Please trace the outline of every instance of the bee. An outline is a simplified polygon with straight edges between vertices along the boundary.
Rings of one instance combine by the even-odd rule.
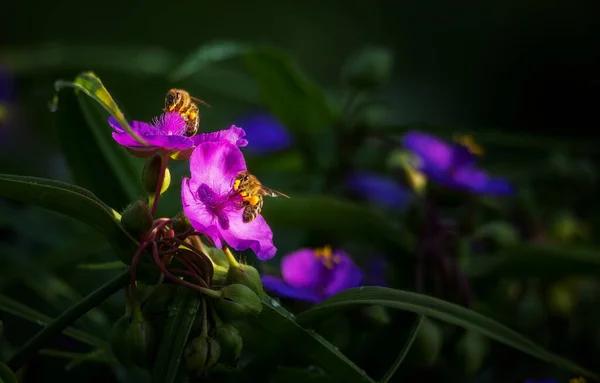
[[[175,111],[181,114],[186,122],[186,131],[183,135],[190,137],[196,135],[199,126],[200,118],[200,114],[199,109],[196,103],[209,107],[210,105],[199,99],[190,96],[187,91],[179,89],[169,89],[165,98],[165,105],[164,112],[170,112]]]
[[[244,223],[248,223],[254,220],[261,212],[263,205],[263,196],[274,197],[283,196],[281,197],[290,198],[290,197],[280,192],[262,185],[255,175],[250,174],[246,170],[239,173],[234,182],[233,188],[242,196],[241,206],[244,210],[242,215]]]

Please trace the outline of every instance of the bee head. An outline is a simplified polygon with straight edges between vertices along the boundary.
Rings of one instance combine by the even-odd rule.
[[[180,100],[181,96],[179,92],[174,89],[170,89],[172,90],[169,90],[165,98],[165,107],[168,111],[172,111]]]

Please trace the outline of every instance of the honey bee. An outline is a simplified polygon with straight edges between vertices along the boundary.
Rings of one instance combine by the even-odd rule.
[[[243,219],[243,222],[248,223],[254,220],[261,212],[263,205],[263,196],[274,197],[281,196],[289,199],[290,197],[280,192],[262,185],[260,181],[253,175],[245,171],[239,173],[234,182],[233,188],[242,196],[241,206],[244,210],[242,215]]]
[[[190,137],[196,135],[199,126],[200,118],[200,114],[199,109],[196,103],[209,107],[210,105],[199,99],[190,96],[188,92],[180,89],[169,89],[165,98],[165,105],[164,112],[170,112],[175,111],[181,114],[186,122],[186,131],[183,135]]]

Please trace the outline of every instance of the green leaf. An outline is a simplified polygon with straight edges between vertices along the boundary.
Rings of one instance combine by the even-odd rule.
[[[93,263],[85,264],[81,264],[77,266],[78,269],[89,270],[109,270],[122,269],[126,267],[127,267],[127,265],[120,261],[110,261],[112,262]]]
[[[526,278],[549,277],[562,277],[572,275],[585,275],[594,276],[600,274],[600,251],[596,248],[588,248],[579,246],[561,245],[545,245],[520,244],[516,245],[503,247],[497,255],[471,258],[465,272],[470,278],[489,278],[496,279],[502,277],[517,277]]]
[[[170,383],[174,382],[178,372],[184,349],[186,346],[191,329],[198,313],[201,302],[203,298],[199,294],[184,286],[179,286],[172,304],[169,309],[170,314],[159,346],[158,351],[152,372],[152,382],[159,383]]]
[[[99,305],[109,297],[129,283],[130,274],[128,269],[106,283],[79,301],[50,323],[42,330],[33,337],[23,346],[8,360],[7,365],[14,370],[18,370],[27,360],[31,358],[42,348],[58,333],[62,332],[69,326],[90,310]]]
[[[596,379],[600,379],[598,375],[570,361],[550,352],[513,330],[481,314],[458,305],[425,295],[381,287],[362,287],[344,291],[324,301],[313,308],[298,316],[298,323],[309,326],[342,310],[351,308],[358,305],[377,305],[409,311],[427,316],[468,329],[477,331],[488,337],[545,362],[557,365],[573,373],[587,376]]]
[[[130,259],[137,249],[138,245],[137,241],[124,231],[120,225],[120,215],[100,200],[92,193],[80,187],[56,181],[40,178],[0,174],[0,197],[8,198],[43,207],[75,218],[90,225],[104,234],[114,248],[116,253],[122,261]]]
[[[335,235],[347,237],[370,244],[388,245],[406,250],[412,249],[414,245],[414,239],[402,227],[393,226],[388,218],[367,207],[336,198],[323,196],[291,195],[289,199],[280,198],[270,199],[263,209],[262,213],[268,223],[277,227],[287,227],[296,229],[303,228],[319,230]]]
[[[114,206],[121,208],[131,201],[138,199],[141,194],[140,179],[142,164],[122,147],[114,141],[111,134],[112,130],[108,122],[108,114],[103,111],[97,99],[93,100],[80,93],[73,95],[69,94],[64,97],[58,110],[58,122],[57,131],[62,150],[78,184],[94,192],[103,200]],[[104,99],[108,98],[114,104],[107,91],[103,88],[99,93]]]
[[[31,322],[36,324],[45,326],[52,322],[52,318],[20,303],[4,295],[0,294],[0,310],[1,310],[17,317]],[[106,342],[90,334],[81,330],[71,328],[67,328],[62,332],[66,335],[76,340],[94,347],[104,347]]]
[[[252,49],[251,45],[243,43],[231,41],[216,41],[201,46],[193,53],[184,59],[183,63],[176,68],[169,76],[170,81],[179,81],[195,75],[203,70],[207,67],[220,61],[237,57]]]
[[[261,314],[254,322],[256,325],[273,334],[274,338],[281,340],[282,344],[287,345],[293,344],[295,350],[302,350],[305,356],[318,365],[335,378],[335,381],[350,383],[374,383],[374,381],[362,370],[346,357],[334,346],[325,339],[312,330],[306,330],[297,324],[292,314],[288,312],[278,304],[274,305],[275,301],[264,293],[263,298],[263,310]]]
[[[409,337],[398,357],[390,368],[381,380],[380,383],[387,383],[393,376],[408,354],[423,324],[425,319],[425,315],[418,315],[414,325],[413,326]]]
[[[65,352],[60,350],[48,349],[40,349],[40,354],[54,357],[59,358],[68,359],[68,360],[81,362],[84,361],[101,363],[112,364],[118,363],[116,359],[111,357],[107,356],[104,350],[95,350],[89,353],[83,353]]]
[[[125,130],[137,141],[143,145],[148,146],[147,142],[132,131],[131,127],[126,119],[124,115],[118,107],[110,94],[106,89],[99,78],[92,72],[84,72],[76,77],[74,81],[57,80],[54,85],[56,92],[52,105],[52,109],[58,108],[58,92],[62,89],[66,87],[74,88],[83,92],[101,105],[110,115],[114,117]]]
[[[3,363],[0,362],[0,382],[5,383],[19,383],[18,379],[14,373],[8,366]]]

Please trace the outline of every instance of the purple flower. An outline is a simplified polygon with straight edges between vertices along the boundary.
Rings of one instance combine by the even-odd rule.
[[[261,278],[265,288],[279,295],[295,299],[313,302],[319,302],[344,290],[360,286],[363,279],[362,272],[353,262],[349,255],[340,250],[333,250],[329,246],[322,249],[301,249],[284,256],[281,261],[281,278],[265,275]]]
[[[237,122],[244,128],[247,137],[252,144],[245,148],[247,152],[253,154],[263,154],[275,152],[283,150],[291,146],[293,140],[291,135],[285,126],[271,114],[264,112],[258,112],[242,117]]]
[[[477,147],[471,140],[465,140],[460,144],[449,144],[433,136],[415,131],[411,131],[403,136],[403,146],[416,155],[415,168],[431,179],[447,187],[464,190],[480,194],[509,195],[514,193],[514,188],[507,180],[489,176],[485,171],[478,169],[475,165],[476,155],[480,154],[481,148]]]
[[[346,181],[348,188],[354,193],[364,198],[372,203],[380,205],[386,208],[403,210],[410,202],[412,197],[412,193],[393,179],[389,177],[383,176],[377,174],[365,172],[356,172],[349,175]]]
[[[524,383],[558,383],[558,381],[554,379],[547,378],[543,378],[541,379],[529,379]]]
[[[246,164],[240,149],[228,140],[202,142],[194,150],[190,158],[191,178],[184,178],[182,184],[182,197],[183,211],[195,229],[211,238],[217,248],[221,248],[224,242],[234,249],[241,251],[250,248],[254,251],[259,259],[264,260],[272,258],[276,253],[272,231],[262,216],[258,215],[252,222],[244,223],[242,217],[243,210],[241,205],[242,199],[238,192],[234,190],[234,182],[239,173],[246,170]]]
[[[137,141],[124,129],[120,125],[114,117],[109,117],[109,123],[112,127],[114,131],[112,134],[114,139],[120,144],[124,146],[133,154],[140,157],[145,157],[153,155],[160,150],[166,151],[175,159],[188,159],[196,145],[203,142],[226,141],[241,147],[246,145],[247,141],[241,138],[245,135],[243,130],[233,125],[229,129],[211,133],[200,134],[193,137],[188,137],[184,135],[186,130],[186,123],[184,119],[179,113],[173,112],[166,112],[156,119],[150,124],[145,122],[133,121],[130,124],[132,131],[149,143],[149,146],[145,146]]]

